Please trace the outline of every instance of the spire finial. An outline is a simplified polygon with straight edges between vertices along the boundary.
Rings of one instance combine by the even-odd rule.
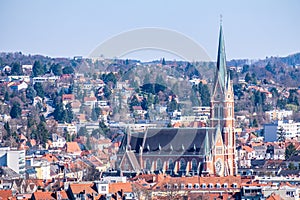
[[[223,18],[222,14],[220,14],[220,25],[222,25],[222,22]]]

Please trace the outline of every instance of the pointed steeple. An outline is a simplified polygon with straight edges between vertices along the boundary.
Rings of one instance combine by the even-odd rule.
[[[223,33],[222,27],[222,23],[220,23],[219,41],[218,51],[217,58],[217,67],[215,79],[215,86],[218,81],[219,83],[223,89],[226,87],[227,77],[226,62],[225,45]]]
[[[208,156],[209,157],[211,152],[211,150],[210,152],[211,148],[209,140],[208,132],[206,130],[206,134],[204,142],[204,152],[205,156]]]

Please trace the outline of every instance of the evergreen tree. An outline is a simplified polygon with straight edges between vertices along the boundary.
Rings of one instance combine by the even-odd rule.
[[[297,153],[296,147],[291,143],[286,147],[285,152],[285,158],[286,160],[289,159],[289,158]]]
[[[33,65],[32,71],[33,73],[33,77],[36,77],[41,76],[45,74],[45,69],[40,62],[41,61],[35,61]]]
[[[50,69],[55,76],[59,76],[62,75],[62,66],[59,64],[55,64],[53,63],[50,68]]]
[[[29,85],[27,89],[26,90],[26,98],[30,99],[33,103],[34,98],[36,97],[36,93],[35,89],[31,86]]]
[[[44,91],[42,83],[38,82],[34,84],[34,88],[36,92],[37,96],[42,97],[40,98],[44,98]]]
[[[54,119],[60,122],[65,122],[66,120],[66,114],[62,103],[61,102],[57,104],[53,113]]]
[[[6,136],[2,138],[6,140],[7,139],[11,136],[11,131],[10,126],[8,122],[7,121],[4,125],[4,129],[6,130]]]
[[[15,102],[12,107],[10,113],[11,118],[20,118],[21,116],[21,112],[22,110],[19,103]]]
[[[210,92],[208,87],[207,84],[203,84],[201,81],[198,85],[200,95],[202,106],[209,106],[210,104]]]
[[[74,70],[73,67],[69,66],[65,67],[64,67],[62,71],[63,74],[74,74]]]
[[[37,137],[39,141],[39,143],[43,145],[45,147],[46,144],[49,138],[49,133],[46,127],[46,123],[41,121],[40,122],[37,127],[37,135],[38,133]]]
[[[73,111],[72,108],[71,103],[67,103],[69,104],[66,104],[66,110],[65,108],[66,115],[66,119],[65,119],[67,123],[71,123],[74,117]]]
[[[11,71],[11,75],[23,75],[23,73],[21,65],[19,63],[13,62],[15,63],[12,63]]]

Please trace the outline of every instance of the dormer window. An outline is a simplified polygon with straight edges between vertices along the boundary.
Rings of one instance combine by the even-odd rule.
[[[209,183],[208,186],[208,188],[213,188],[213,184],[211,183]]]
[[[233,183],[232,187],[233,185],[233,188],[237,188],[237,183]]]
[[[192,184],[189,183],[188,185],[188,189],[192,189]]]
[[[202,188],[206,188],[206,184],[204,182],[202,185]]]
[[[221,186],[218,182],[216,185],[216,188],[220,188]]]
[[[195,186],[196,189],[199,189],[200,187],[198,183],[196,183]]]
[[[228,184],[226,183],[224,183],[223,186],[224,188],[228,188]]]
[[[185,187],[185,184],[182,183],[180,187],[182,189],[186,188]]]

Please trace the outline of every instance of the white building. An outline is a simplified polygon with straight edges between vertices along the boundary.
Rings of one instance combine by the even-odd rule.
[[[25,173],[25,150],[13,150],[9,148],[11,147],[3,147],[1,148],[0,149],[0,166],[6,166],[10,168],[16,172],[17,173],[21,175],[21,177],[24,177]]]
[[[66,142],[65,138],[60,136],[56,134],[52,134],[52,138],[53,142],[52,141],[53,148],[61,148],[65,146]]]
[[[299,137],[300,135],[300,122],[293,122],[293,120],[290,120],[286,121],[276,121],[275,123],[269,124],[265,124],[264,127],[265,141],[267,142],[271,142],[276,141],[278,136],[277,134],[281,128],[283,131],[286,139],[287,138],[292,138]]]
[[[267,111],[265,112],[270,121],[278,120],[282,120],[287,118],[293,115],[293,111],[291,110],[274,110],[270,111]]]

